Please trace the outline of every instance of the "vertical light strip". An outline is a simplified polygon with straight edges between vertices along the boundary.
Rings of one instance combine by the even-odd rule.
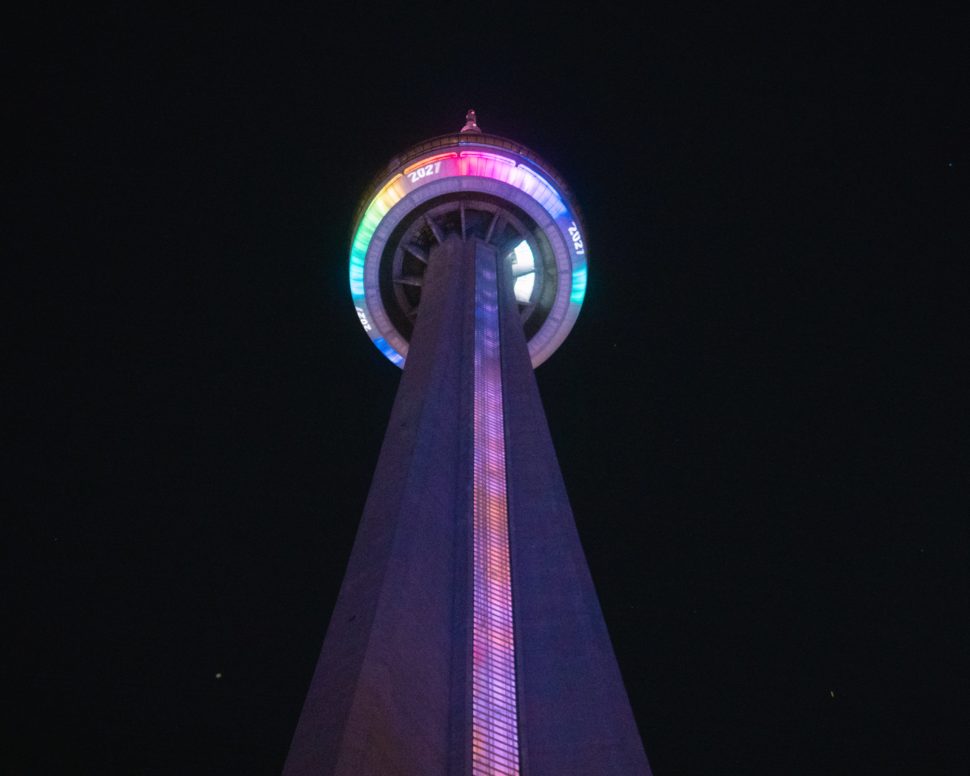
[[[476,256],[474,371],[473,550],[472,772],[473,776],[516,776],[520,774],[516,698],[515,655],[510,569],[503,406],[498,317],[498,297],[495,259]]]

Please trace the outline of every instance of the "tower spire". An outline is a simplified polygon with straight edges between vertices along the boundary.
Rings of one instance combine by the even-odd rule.
[[[481,130],[477,123],[476,117],[476,113],[474,109],[469,109],[466,114],[466,122],[459,132],[464,133],[481,133]]]

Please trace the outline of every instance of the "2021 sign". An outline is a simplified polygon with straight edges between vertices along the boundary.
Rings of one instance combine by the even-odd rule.
[[[574,248],[577,255],[582,255],[585,253],[584,246],[581,235],[574,220],[568,230],[574,244]]]
[[[441,161],[440,161],[423,166],[407,174],[413,184],[414,183],[421,179],[439,172],[441,167]]]

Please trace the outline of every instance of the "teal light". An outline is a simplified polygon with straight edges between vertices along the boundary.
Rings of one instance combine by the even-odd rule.
[[[585,296],[587,283],[587,268],[586,265],[573,269],[572,278],[572,288],[570,296],[570,302],[578,305],[582,304]]]

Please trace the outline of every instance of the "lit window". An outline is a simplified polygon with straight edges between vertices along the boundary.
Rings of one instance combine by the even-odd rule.
[[[528,303],[531,298],[535,282],[535,265],[534,256],[531,248],[526,240],[522,240],[512,251],[512,266],[514,279],[514,294],[517,301],[523,303]]]

